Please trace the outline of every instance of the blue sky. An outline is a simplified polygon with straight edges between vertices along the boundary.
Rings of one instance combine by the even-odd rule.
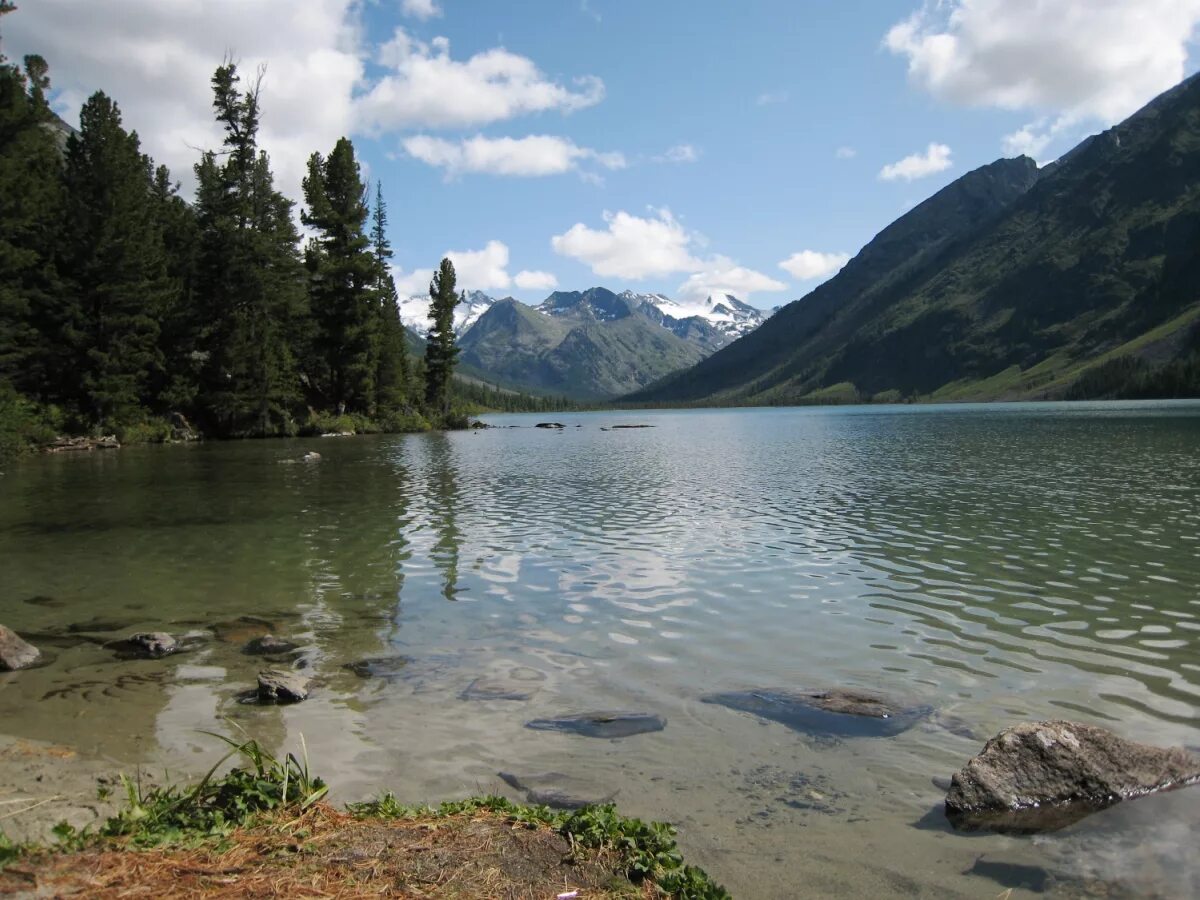
[[[3,26],[7,53],[41,52],[49,59],[60,109],[70,118],[90,91],[103,88],[116,98],[150,151],[188,185],[193,149],[217,140],[207,105],[207,76],[228,50],[250,71],[265,62],[263,139],[284,186],[297,200],[304,157],[349,132],[370,175],[384,181],[400,285],[416,292],[443,253],[454,250],[464,286],[536,303],[551,290],[603,285],[694,297],[727,289],[764,308],[799,298],[905,210],[970,169],[1022,150],[1048,162],[1090,132],[1113,123],[1196,68],[1195,39],[1200,0],[884,0],[699,2],[695,0],[379,0],[367,4],[344,0],[107,0],[28,0]]]

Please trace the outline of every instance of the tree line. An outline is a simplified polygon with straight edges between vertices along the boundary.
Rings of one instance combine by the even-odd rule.
[[[223,437],[285,435],[326,430],[416,430],[463,425],[470,403],[452,376],[458,351],[453,332],[453,309],[459,301],[453,264],[445,258],[430,284],[431,320],[423,358],[413,353],[397,305],[382,184],[369,191],[349,138],[308,159],[299,221],[312,235],[302,243],[292,202],[276,188],[269,157],[259,144],[261,72],[248,84],[231,61],[219,66],[212,77],[213,112],[224,133],[222,146],[203,153],[195,166],[195,200],[186,202],[169,172],[142,151],[137,133],[125,129],[117,103],[100,91],[83,104],[78,130],[69,128],[49,109],[49,69],[44,59],[29,55],[20,66],[0,55],[0,419],[53,431],[119,433],[150,438],[168,428],[167,417],[182,415],[206,434]],[[0,19],[15,8],[8,0],[0,0]]]

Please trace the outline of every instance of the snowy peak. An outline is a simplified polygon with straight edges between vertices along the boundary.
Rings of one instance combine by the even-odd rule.
[[[456,306],[454,314],[454,334],[461,336],[497,301],[480,291],[467,291],[464,299]],[[401,299],[399,305],[402,323],[424,338],[432,326],[432,321],[428,316],[430,300],[426,294]]]
[[[694,318],[700,318],[732,340],[756,329],[770,315],[728,294],[712,295],[704,300],[681,301],[673,300],[661,294],[641,294],[626,290],[619,296],[631,303],[653,306],[663,315],[677,321],[683,321]]]
[[[557,291],[552,294],[536,308],[540,313],[559,318],[567,317],[584,320],[604,322],[625,318],[632,314],[636,307],[627,302],[624,294],[618,295],[602,287],[594,287],[582,292],[576,291],[571,292]]]

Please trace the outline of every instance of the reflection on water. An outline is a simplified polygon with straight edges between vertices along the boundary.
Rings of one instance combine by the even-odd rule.
[[[1035,840],[948,834],[930,812],[941,796],[929,779],[956,770],[989,734],[1020,719],[1074,716],[1149,742],[1200,745],[1200,404],[1083,404],[1067,406],[757,410],[575,415],[561,432],[532,428],[533,417],[493,417],[526,427],[460,434],[156,448],[22,462],[0,479],[0,621],[46,638],[53,665],[0,679],[0,731],[75,743],[124,763],[149,762],[197,772],[218,752],[196,729],[240,727],[278,747],[304,736],[318,768],[348,800],[389,787],[411,801],[512,788],[497,776],[565,772],[635,814],[679,822],[685,848],[742,896],[994,896],[1004,889],[1077,893],[1118,878],[1104,890],[1180,896],[1200,894],[1200,869],[1181,847],[1200,819],[1188,797],[1127,805],[1164,813],[1107,813],[1063,834]],[[698,699],[723,690],[828,686],[879,690],[936,713],[903,734],[882,739],[807,735]],[[242,654],[242,640],[217,640],[210,625],[248,615],[268,620],[274,633],[301,645],[297,662],[317,677],[313,699],[292,708],[255,708],[236,703],[263,661]],[[663,715],[667,729],[612,741],[528,730],[526,721],[607,709]],[[136,627],[195,634],[199,648],[164,661],[118,662],[100,642]],[[622,420],[656,425],[652,429],[601,431]],[[284,464],[313,448],[320,462]],[[344,666],[368,658],[370,678]]]

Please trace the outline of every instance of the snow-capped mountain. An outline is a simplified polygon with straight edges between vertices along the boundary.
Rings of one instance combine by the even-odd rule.
[[[678,301],[661,294],[642,294],[627,290],[619,296],[631,303],[640,303],[654,306],[665,316],[678,321],[694,318],[702,319],[733,340],[755,329],[771,315],[727,294],[713,295],[702,301]]]
[[[465,302],[460,302],[454,312],[454,332],[461,337],[478,319],[481,315],[495,303],[495,299],[479,291],[467,291]],[[419,295],[400,299],[399,306],[402,323],[424,338],[433,324],[428,317],[430,301],[428,295]]]

